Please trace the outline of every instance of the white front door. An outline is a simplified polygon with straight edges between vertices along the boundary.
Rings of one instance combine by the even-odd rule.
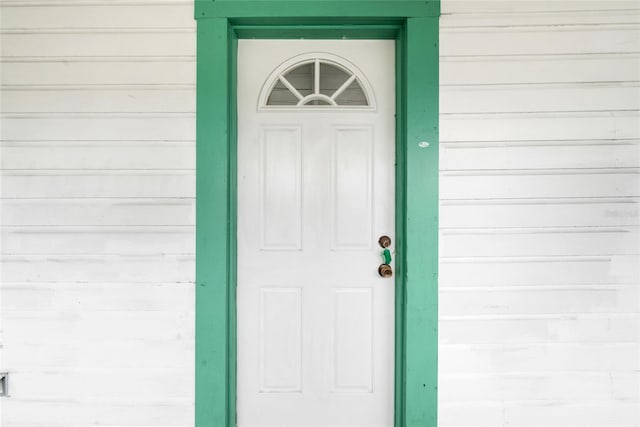
[[[394,278],[382,278],[377,271],[382,261],[379,237],[387,234],[394,241],[395,108],[394,41],[361,40],[240,40],[238,48],[238,267],[237,309],[238,325],[237,394],[238,426],[275,426],[393,426],[394,387]]]

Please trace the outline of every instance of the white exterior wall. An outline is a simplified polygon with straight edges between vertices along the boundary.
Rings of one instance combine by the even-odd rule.
[[[194,310],[195,26],[192,1],[3,1],[2,6],[2,164],[4,171],[2,186],[2,315],[4,334],[3,369],[10,371],[10,398],[2,400],[2,427],[161,426],[194,426]]]
[[[640,186],[640,3],[614,1],[497,2],[444,0],[441,22],[441,128],[440,425],[489,426],[639,426]],[[2,88],[2,353],[0,371],[10,370],[11,398],[1,400],[3,427],[134,426],[191,426],[193,422],[194,299],[195,27],[190,0],[6,0],[2,2]]]
[[[445,0],[441,22],[441,136],[440,415],[440,425],[496,426],[640,426],[640,356],[639,349],[640,265],[639,203],[640,189],[640,3],[618,3],[613,1],[465,3]]]

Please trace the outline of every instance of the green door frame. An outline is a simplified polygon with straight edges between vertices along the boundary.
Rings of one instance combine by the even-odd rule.
[[[396,238],[395,427],[429,427],[437,425],[438,227],[438,111],[439,71],[438,54],[440,1],[364,0],[195,0],[195,14],[197,21],[196,205],[196,304],[195,427],[232,427],[236,425],[236,224],[236,72],[237,40],[243,38],[285,39],[292,38],[337,39],[396,39]]]

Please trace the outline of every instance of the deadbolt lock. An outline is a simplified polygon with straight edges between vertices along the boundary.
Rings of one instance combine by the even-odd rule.
[[[379,245],[383,248],[388,248],[391,244],[391,239],[389,236],[385,235],[384,235],[380,237],[378,241]]]

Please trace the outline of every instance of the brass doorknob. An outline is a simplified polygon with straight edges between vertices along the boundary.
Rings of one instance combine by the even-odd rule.
[[[384,249],[381,254],[383,259],[383,263],[379,266],[378,271],[379,275],[384,278],[388,278],[392,276],[393,272],[390,264],[392,259],[391,256],[391,251],[388,249],[391,244],[391,238],[386,235],[382,235],[378,241],[379,245]]]
[[[378,272],[380,276],[384,278],[388,278],[392,276],[393,272],[391,266],[388,264],[381,264],[378,269]]]

